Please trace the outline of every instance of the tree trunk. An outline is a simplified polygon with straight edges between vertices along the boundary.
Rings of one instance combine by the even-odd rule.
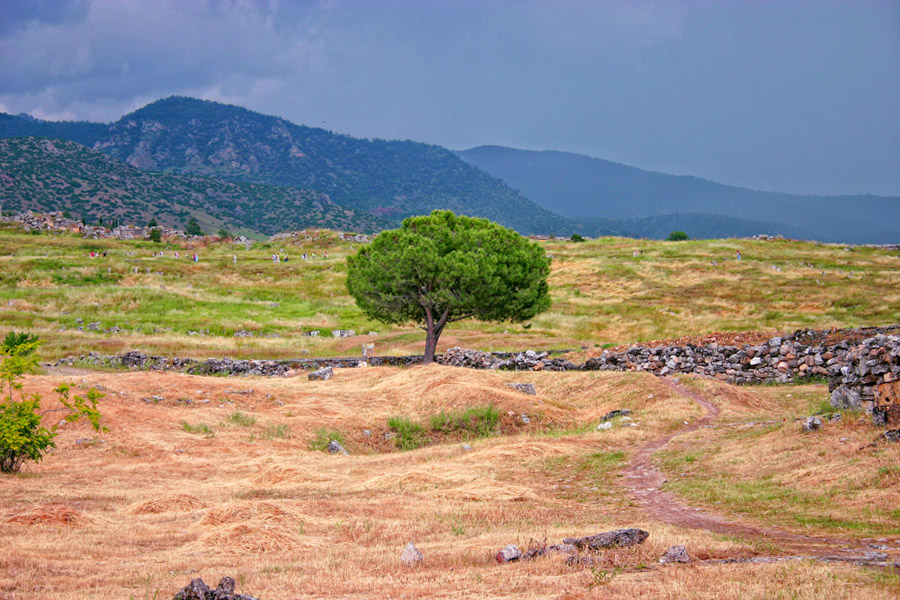
[[[443,329],[447,322],[449,310],[445,310],[437,322],[434,321],[434,316],[430,308],[426,308],[425,320],[426,342],[423,364],[429,364],[434,362],[434,358],[438,341]]]

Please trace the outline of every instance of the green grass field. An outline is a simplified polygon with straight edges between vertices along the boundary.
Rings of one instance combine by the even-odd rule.
[[[313,231],[306,240],[201,246],[156,244],[149,242],[83,239],[67,235],[31,235],[8,226],[0,229],[0,330],[30,330],[47,340],[43,355],[49,358],[92,351],[119,352],[130,349],[187,356],[279,357],[357,355],[360,343],[375,342],[377,355],[420,353],[425,335],[415,324],[389,326],[367,319],[345,291],[345,257],[360,245],[339,240],[335,232]],[[455,345],[491,350],[595,347],[718,332],[766,331],[890,324],[900,321],[900,252],[790,241],[717,240],[678,242],[604,238],[585,243],[542,242],[554,259],[550,282],[553,307],[527,324],[460,322],[445,330],[438,350]],[[334,329],[352,329],[363,336],[339,339],[330,336]],[[273,263],[272,253],[290,256],[289,262]],[[87,331],[87,325],[98,321],[99,331]],[[189,260],[194,251],[201,255],[199,264]],[[302,335],[314,330],[322,332],[318,337]],[[734,260],[737,249],[744,255],[741,261]],[[89,257],[91,250],[108,256]],[[254,335],[236,337],[242,330]]]

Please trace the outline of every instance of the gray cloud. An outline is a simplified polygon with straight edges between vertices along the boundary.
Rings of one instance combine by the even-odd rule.
[[[234,103],[295,121],[360,136],[413,139],[459,148],[488,143],[527,148],[569,150],[667,172],[690,174],[756,188],[823,193],[869,192],[900,195],[900,5],[895,2],[728,2],[450,2],[356,1],[303,2],[86,0],[78,2],[0,2],[0,109],[52,117],[110,120],[159,97],[178,93]]]

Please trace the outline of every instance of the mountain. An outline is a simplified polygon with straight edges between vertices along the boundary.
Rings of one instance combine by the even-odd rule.
[[[585,223],[599,223],[609,226],[609,219],[618,220],[617,227],[635,227],[658,231],[660,226],[685,231],[693,237],[701,237],[701,230],[712,237],[725,237],[729,231],[747,232],[776,234],[825,241],[856,243],[895,243],[900,241],[900,198],[867,195],[845,196],[809,196],[759,191],[724,185],[695,177],[661,174],[578,154],[553,151],[529,151],[493,146],[482,146],[457,153],[463,160],[500,178],[546,209]]]
[[[427,213],[438,208],[491,219],[525,233],[571,234],[578,225],[535,204],[500,180],[467,163],[445,148],[416,142],[359,139],[318,128],[297,125],[277,117],[263,115],[240,107],[183,97],[171,97],[151,103],[107,126],[91,147],[141,169],[174,173],[203,175],[240,182],[296,187],[325,193],[337,204],[382,217],[394,225],[410,215]],[[28,134],[29,121],[8,115],[0,124],[0,137]],[[59,137],[73,139],[61,130]],[[10,119],[19,119],[13,127]]]
[[[381,230],[388,224],[383,219],[367,213],[359,213],[333,203],[326,194],[295,188],[231,182],[193,175],[179,175],[144,171],[70,141],[26,137],[0,140],[0,189],[4,209],[46,211],[67,210],[75,216],[94,222],[98,219],[121,219],[124,223],[143,224],[153,217],[163,226],[182,228],[191,216],[195,216],[207,232],[214,232],[221,226],[234,230],[269,234],[312,226],[368,232]]]
[[[71,140],[85,146],[92,146],[107,132],[109,127],[107,124],[87,122],[61,122],[40,120],[26,114],[12,115],[0,112],[0,138],[27,136],[42,137]]]

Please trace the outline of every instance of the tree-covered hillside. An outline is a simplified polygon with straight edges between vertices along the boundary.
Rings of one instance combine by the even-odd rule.
[[[153,217],[162,225],[182,228],[189,217],[194,216],[211,232],[221,226],[237,230],[252,231],[268,234],[311,226],[359,231],[377,231],[387,226],[385,221],[370,214],[356,212],[333,203],[326,194],[294,188],[232,182],[192,175],[177,175],[144,171],[70,141],[39,138],[14,138],[0,141],[0,191],[4,198],[4,210],[67,210],[74,216],[95,222],[99,219],[119,219],[124,223],[143,224]]]
[[[92,147],[141,169],[178,173],[190,173],[243,182],[297,187],[325,193],[337,204],[383,217],[395,225],[406,216],[428,213],[435,209],[450,209],[457,213],[489,218],[524,233],[547,233],[570,234],[576,226],[573,222],[539,207],[498,179],[462,161],[454,153],[442,147],[415,142],[359,139],[318,128],[293,124],[281,118],[263,115],[240,107],[183,97],[171,97],[152,103],[110,124]],[[19,130],[27,129],[28,122],[22,121]]]

